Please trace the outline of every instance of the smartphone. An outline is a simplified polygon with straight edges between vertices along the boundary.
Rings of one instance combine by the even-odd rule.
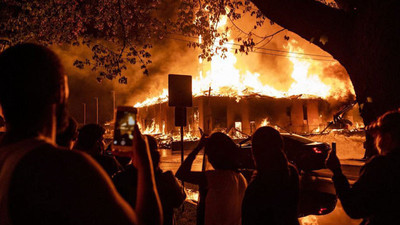
[[[118,106],[116,114],[116,118],[114,132],[113,146],[112,150],[123,151],[130,151],[132,150],[133,136],[134,127],[136,123],[137,117],[137,109],[133,107],[127,106]]]

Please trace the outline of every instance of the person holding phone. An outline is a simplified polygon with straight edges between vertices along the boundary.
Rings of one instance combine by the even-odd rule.
[[[377,224],[381,225],[390,224],[400,224],[400,217],[397,215],[400,210],[400,114],[399,109],[385,113],[376,122],[368,127],[367,131],[375,137],[375,143],[377,148],[381,153],[369,159],[362,168],[358,180],[351,186],[342,171],[340,161],[337,156],[335,151],[332,151],[325,165],[334,173],[332,179],[334,183],[335,188],[344,210],[352,218],[357,219],[364,218],[363,224],[367,224],[372,225]]]
[[[148,141],[155,175],[156,184],[162,206],[164,222],[163,225],[170,225],[174,224],[174,208],[178,208],[184,202],[186,195],[183,188],[179,183],[172,172],[171,170],[163,171],[159,165],[161,156],[158,148],[156,139],[149,135],[145,135]],[[133,163],[126,166],[125,170],[114,175],[112,179],[118,191],[125,200],[134,208],[135,208],[137,193],[137,172],[136,165]]]
[[[110,179],[100,165],[87,154],[58,147],[55,142],[56,132],[62,128],[65,123],[66,115],[66,106],[68,95],[68,83],[58,56],[48,48],[35,44],[18,44],[7,49],[0,54],[0,100],[7,126],[7,131],[0,145],[0,224],[12,225],[27,224],[40,224],[44,225],[65,224],[85,225],[92,224],[115,224],[122,225],[127,224],[160,225],[162,221],[162,214],[154,179],[154,173],[148,148],[138,128],[134,129],[130,156],[134,155],[138,169],[138,194],[135,211],[130,207],[117,192]]]

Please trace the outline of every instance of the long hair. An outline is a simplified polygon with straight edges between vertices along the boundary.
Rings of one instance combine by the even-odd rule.
[[[257,129],[252,138],[252,151],[253,155],[256,165],[256,169],[261,172],[270,172],[277,171],[281,172],[288,173],[288,161],[285,154],[283,150],[284,145],[283,140],[279,132],[275,129],[271,127],[267,126],[265,127],[261,127]]]
[[[238,162],[237,158],[238,154],[238,148],[231,138],[225,134],[220,132],[214,132],[208,139],[205,148],[205,152],[208,157],[208,159],[212,165],[216,169],[225,169],[225,170],[229,169],[234,170],[238,168]]]

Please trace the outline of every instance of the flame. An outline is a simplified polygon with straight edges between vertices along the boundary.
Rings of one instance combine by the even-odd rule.
[[[145,128],[142,132],[144,134],[158,134],[165,133],[160,130],[159,124],[156,124],[154,119],[153,119],[150,125],[146,127]],[[141,129],[141,126],[139,126],[139,129]]]
[[[155,97],[147,98],[145,101],[135,104],[134,107],[139,108],[146,106],[153,105],[159,103],[168,101],[168,89],[164,88],[161,95]]]
[[[317,134],[319,134],[321,131],[321,129],[319,125],[317,128],[312,131],[312,133]]]
[[[288,91],[289,95],[294,95],[305,94],[317,96],[324,98],[329,97],[331,87],[327,85],[322,82],[317,74],[309,74],[310,68],[313,62],[309,59],[305,58],[303,59],[297,58],[292,54],[288,57],[292,63],[294,67],[293,71],[291,76],[295,81],[291,86]],[[295,48],[293,44],[297,44],[297,41],[293,40],[289,42],[287,48],[289,48],[289,51],[292,52],[304,53],[304,50],[300,48]]]
[[[237,59],[235,55],[232,43],[235,40],[230,40],[222,46],[218,43],[220,43],[221,38],[216,38],[214,45],[226,48],[225,58],[221,58],[219,55],[215,54],[212,58],[211,62],[205,62],[199,57],[199,68],[201,68],[198,75],[193,77],[192,84],[192,92],[194,97],[207,95],[236,97],[239,102],[241,97],[253,94],[275,97],[279,98],[297,95],[304,97],[316,97],[327,98],[332,96],[338,98],[347,94],[346,84],[340,83],[340,81],[326,78],[332,85],[325,84],[318,75],[323,74],[324,65],[320,62],[314,60],[306,55],[299,57],[299,53],[304,53],[303,49],[297,46],[298,42],[292,39],[283,47],[289,51],[287,55],[293,66],[293,71],[291,75],[293,82],[286,90],[278,90],[268,84],[263,84],[260,79],[261,75],[258,73],[251,73],[250,71],[242,72],[236,68],[237,64]],[[142,102],[136,104],[135,107],[142,107],[164,102],[168,101],[168,90],[163,88],[162,94],[157,97],[151,97]],[[223,29],[227,22],[226,16],[222,16],[217,28]],[[202,37],[199,35],[199,43],[202,43]],[[350,91],[354,94],[354,89]],[[231,36],[228,32],[227,37]],[[333,65],[338,62],[332,62]]]
[[[185,191],[187,200],[191,200],[195,202],[198,202],[199,200],[199,191],[197,191],[187,188],[185,188]]]
[[[143,127],[141,123],[139,121],[138,124],[139,128],[142,132],[142,134],[148,135],[152,135],[157,136],[158,139],[161,140],[177,141],[181,141],[181,137],[179,133],[177,134],[173,134],[166,132],[166,124],[164,120],[162,123],[161,128],[160,130],[160,125],[156,123],[154,119],[153,119],[151,123],[147,126]],[[200,135],[197,134],[190,128],[190,124],[189,127],[188,131],[184,131],[184,138],[183,136],[184,141],[195,141],[200,139]]]
[[[268,120],[268,118],[264,118],[266,119],[263,119],[261,123],[261,127],[266,126],[268,126],[270,124]]]

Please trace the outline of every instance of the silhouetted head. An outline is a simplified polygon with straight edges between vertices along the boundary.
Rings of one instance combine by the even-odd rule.
[[[36,44],[19,44],[5,50],[0,55],[0,103],[2,107],[7,126],[7,130],[21,136],[35,136],[49,124],[49,120],[53,120],[55,114],[57,116],[58,128],[65,123],[65,105],[68,92],[66,81],[64,74],[63,68],[58,57],[54,52],[47,48]]]
[[[56,139],[56,143],[60,146],[70,149],[72,148],[73,144],[76,140],[78,135],[78,124],[76,120],[72,117],[69,117],[68,124],[66,128],[62,131],[57,134]]]
[[[154,169],[159,167],[160,159],[160,153],[158,149],[158,145],[156,140],[153,136],[149,135],[144,135],[148,138],[147,139],[149,146],[150,153],[152,160]]]
[[[234,142],[225,134],[220,132],[216,132],[211,135],[207,140],[205,147],[205,152],[208,157],[208,159],[212,166],[216,169],[237,169],[238,164],[237,162],[238,148]]]
[[[252,137],[252,150],[257,170],[260,171],[270,172],[273,171],[288,171],[288,162],[285,154],[283,151],[283,140],[279,132],[275,129],[268,126],[258,128]]]
[[[387,112],[380,117],[379,117],[377,121],[369,126],[368,129],[374,133],[375,139],[376,147],[380,150],[382,154],[386,154],[394,150],[400,150],[400,111],[397,110]]]
[[[87,153],[93,155],[100,155],[104,149],[103,134],[104,136],[105,130],[102,126],[101,126],[97,124],[88,124],[79,129],[79,131],[78,138],[75,147],[75,149],[86,152]]]

